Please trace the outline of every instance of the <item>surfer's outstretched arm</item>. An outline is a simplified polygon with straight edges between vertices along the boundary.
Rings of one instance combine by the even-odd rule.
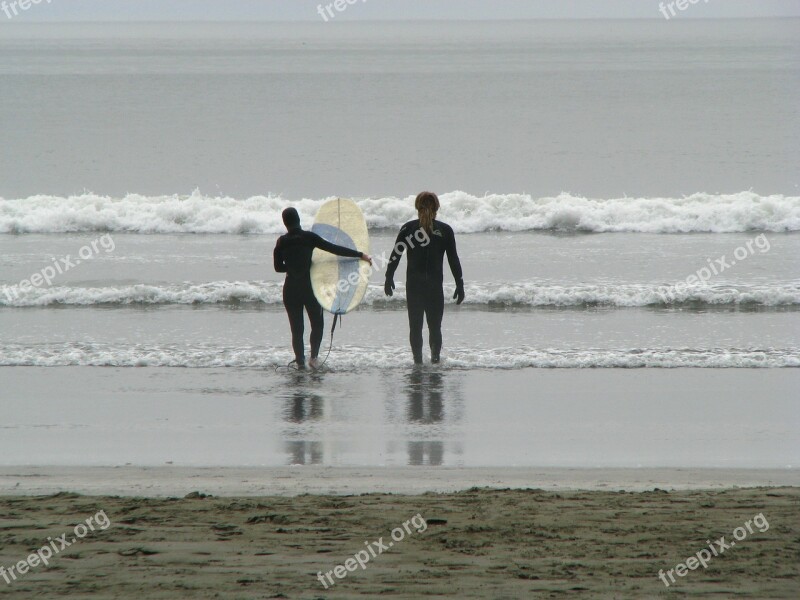
[[[317,234],[311,233],[313,235],[314,247],[333,254],[346,257],[357,258],[372,263],[371,258],[364,253],[342,246],[329,242]]]

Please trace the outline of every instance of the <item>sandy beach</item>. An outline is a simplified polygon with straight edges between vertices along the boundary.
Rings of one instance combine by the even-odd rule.
[[[800,590],[800,488],[763,487],[714,490],[623,492],[472,489],[450,494],[394,495],[389,494],[220,497],[194,493],[185,498],[149,498],[90,496],[64,493],[48,496],[0,496],[0,565],[8,568],[66,532],[72,541],[76,526],[102,511],[110,525],[90,531],[50,559],[48,568],[41,564],[7,584],[0,578],[0,597],[19,599],[48,597],[181,599],[188,598],[372,598],[389,594],[394,597],[521,598],[581,597],[602,598],[647,598],[676,593],[684,597],[723,598],[795,598]],[[659,576],[704,550],[709,554],[706,570],[696,564],[667,587]],[[726,548],[713,557],[708,545],[724,536]],[[369,547],[375,556],[360,555],[364,568],[351,559]]]

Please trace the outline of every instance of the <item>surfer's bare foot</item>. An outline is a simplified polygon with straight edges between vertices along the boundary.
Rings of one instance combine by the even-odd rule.
[[[296,358],[294,362],[297,369],[300,370],[305,370],[306,368],[305,359],[298,359]]]
[[[309,359],[309,363],[308,363],[310,368],[315,370],[319,368],[319,359],[316,357]]]

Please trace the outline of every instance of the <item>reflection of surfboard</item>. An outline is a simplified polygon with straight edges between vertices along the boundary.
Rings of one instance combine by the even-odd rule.
[[[344,314],[354,309],[362,300],[366,292],[370,271],[369,264],[356,258],[340,257],[316,248],[312,256],[311,280],[315,296],[324,309],[334,314]],[[358,250],[365,253],[369,253],[369,241],[367,225],[360,209],[352,200],[336,199],[326,203],[319,209],[312,230],[326,240],[335,244]]]

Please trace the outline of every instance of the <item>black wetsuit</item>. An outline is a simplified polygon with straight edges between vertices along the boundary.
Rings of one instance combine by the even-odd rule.
[[[323,335],[324,321],[323,311],[312,291],[310,272],[313,250],[317,248],[341,256],[360,258],[361,252],[330,243],[315,233],[297,228],[292,229],[278,239],[274,252],[274,271],[287,274],[283,289],[283,301],[290,322],[293,349],[299,366],[304,364],[304,346],[303,339],[304,329],[303,308],[308,314],[311,325],[311,358],[317,358]]]
[[[403,251],[407,252],[407,271],[406,280],[407,306],[410,330],[410,343],[415,362],[422,362],[422,339],[423,317],[427,320],[432,362],[438,362],[442,345],[441,325],[444,307],[443,278],[443,256],[447,255],[449,265],[459,290],[463,291],[463,274],[456,248],[454,232],[450,226],[438,220],[434,220],[432,233],[428,234],[421,228],[420,221],[416,219],[403,225],[397,237],[396,243],[391,255],[386,274],[387,281],[392,280]],[[425,243],[426,237],[430,243]]]

